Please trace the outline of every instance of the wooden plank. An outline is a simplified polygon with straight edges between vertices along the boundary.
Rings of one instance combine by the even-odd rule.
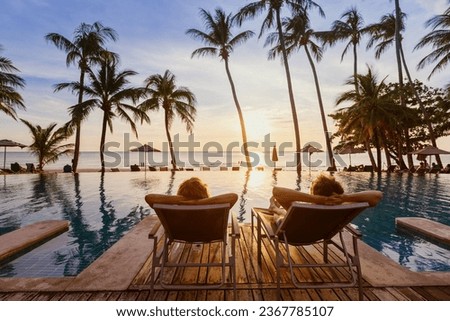
[[[258,279],[257,276],[257,260],[256,247],[253,241],[253,234],[250,227],[241,227],[241,237],[238,243],[237,249],[239,250],[236,255],[239,260],[243,266],[245,272],[246,280],[238,276],[243,273],[240,271],[241,265],[237,265],[238,277],[238,283],[256,283]]]
[[[121,292],[123,293],[119,296],[118,301],[136,301],[139,295],[139,291],[128,291],[124,292]]]
[[[449,295],[444,291],[443,291],[438,287],[411,287],[427,299],[425,300],[432,301],[450,300],[450,295]]]
[[[291,289],[290,292],[292,297],[294,301],[311,301],[312,299],[310,295],[309,296],[309,291],[308,291],[305,289]]]
[[[375,288],[365,288],[363,292],[364,292],[364,300],[371,301],[380,301],[380,299],[373,293],[373,289]]]
[[[395,289],[402,293],[408,300],[415,301],[424,301],[425,299],[425,298],[411,288],[409,287],[399,287]]]
[[[409,301],[411,300],[400,291],[396,288],[390,287],[386,287],[386,290],[390,292],[395,298],[396,296],[396,300],[401,301]]]
[[[103,292],[96,292],[91,295],[90,300],[91,301],[109,301],[113,292],[105,292],[101,291]]]
[[[207,301],[224,301],[225,295],[223,290],[207,290]]]
[[[371,291],[382,301],[396,301],[396,297],[389,292],[386,288],[375,288]]]

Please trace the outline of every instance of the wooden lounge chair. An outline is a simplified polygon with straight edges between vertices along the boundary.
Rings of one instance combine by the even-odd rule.
[[[414,173],[418,175],[423,175],[429,172],[429,169],[427,168],[423,168],[419,167]]]
[[[133,172],[138,171],[140,171],[140,167],[136,164],[130,166],[130,170]]]
[[[159,269],[158,284],[165,289],[210,289],[219,288],[228,284],[227,279],[226,269],[229,268],[232,287],[236,296],[235,245],[236,247],[236,239],[240,237],[238,224],[235,215],[230,213],[230,209],[238,199],[237,194],[231,193],[198,200],[186,200],[179,196],[173,196],[150,194],[146,196],[146,200],[155,211],[164,229],[164,234],[162,238],[162,250],[160,249],[157,232],[161,226],[157,224],[149,234],[149,238],[153,240],[153,256],[151,276],[151,293],[153,293],[157,278],[156,274]],[[175,284],[175,280],[168,281],[164,274],[166,269],[176,267],[221,267],[220,281],[212,283]],[[176,251],[177,243],[200,244],[218,243],[221,250],[217,257],[210,261],[203,260],[197,263],[184,261],[173,257],[172,250]],[[228,223],[231,215],[231,233],[228,232]]]
[[[353,287],[358,286],[359,294],[359,300],[363,300],[363,294],[361,272],[357,242],[362,235],[348,224],[362,211],[369,207],[369,203],[358,203],[328,206],[324,205],[317,205],[294,202],[288,211],[285,217],[278,226],[267,210],[255,208],[252,209],[252,215],[257,218],[258,263],[261,264],[261,246],[263,235],[267,236],[274,248],[276,257],[275,261],[278,297],[280,293],[281,269],[289,268],[292,284],[298,288],[330,288]],[[299,257],[294,248],[314,244],[322,244],[323,260],[318,259],[314,262],[307,262]],[[323,269],[328,272],[331,278],[330,282],[319,280],[303,280],[298,269],[306,269],[318,271],[317,268]],[[342,255],[341,259],[328,259],[328,248],[332,244]],[[352,237],[352,252],[348,251],[344,241],[343,231],[348,231]],[[332,273],[346,268],[347,272],[344,279],[340,277],[336,278],[338,274]]]

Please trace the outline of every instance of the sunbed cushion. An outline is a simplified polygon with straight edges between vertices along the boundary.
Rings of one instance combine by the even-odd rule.
[[[224,204],[229,203],[231,208],[236,202],[238,198],[238,195],[234,193],[225,193],[227,194],[222,194],[212,197],[194,200],[188,199],[182,196],[174,195],[154,194],[150,194],[146,195],[145,200],[151,207],[155,204],[167,204],[190,205],[205,205],[220,204]]]

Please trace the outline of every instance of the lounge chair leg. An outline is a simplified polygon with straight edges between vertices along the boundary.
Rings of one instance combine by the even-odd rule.
[[[362,278],[361,267],[359,257],[358,245],[357,244],[358,240],[357,237],[353,236],[353,246],[354,254],[352,258],[353,262],[356,267],[357,271],[358,284],[359,300],[363,302],[364,298],[362,283]]]

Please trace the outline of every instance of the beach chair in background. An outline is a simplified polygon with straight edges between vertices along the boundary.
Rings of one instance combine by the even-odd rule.
[[[362,277],[357,243],[362,234],[348,224],[364,210],[369,207],[369,203],[358,203],[338,205],[319,205],[294,202],[281,222],[277,224],[266,209],[252,208],[252,217],[256,217],[257,223],[257,250],[258,262],[261,267],[262,259],[262,247],[263,237],[267,237],[275,252],[275,264],[278,296],[280,297],[282,270],[288,269],[292,283],[295,287],[303,289],[314,288],[331,288],[358,287],[359,300],[363,300]],[[322,258],[307,259],[301,256],[301,246],[316,245],[321,245]],[[336,249],[335,253],[340,253],[340,259],[328,257],[328,248],[331,244]],[[352,237],[351,251],[348,250],[344,237],[344,231],[349,233]],[[314,271],[327,276],[327,280],[315,277]],[[302,269],[311,272],[300,273]],[[347,273],[342,273],[344,267]]]
[[[445,168],[441,170],[441,173],[446,173],[444,174],[450,173],[450,164],[447,164]]]
[[[11,163],[11,170],[13,173],[17,173],[24,172],[25,170],[19,163],[15,162],[16,163]]]
[[[396,171],[397,169],[398,171],[397,165],[391,165],[387,168],[387,172],[390,173],[392,173]]]
[[[236,296],[236,280],[235,257],[236,239],[240,237],[239,227],[236,217],[229,211],[238,198],[237,194],[230,193],[200,200],[186,201],[190,204],[175,204],[153,203],[152,199],[172,200],[178,200],[180,196],[155,195],[147,195],[146,200],[156,213],[164,230],[162,238],[162,251],[158,239],[158,231],[161,226],[157,223],[149,234],[149,238],[153,240],[153,256],[151,274],[151,294],[154,290],[157,270],[159,270],[158,282],[162,288],[167,289],[191,290],[196,289],[216,289],[228,284],[226,270],[229,269],[232,287]],[[166,271],[176,267],[189,268],[213,268],[221,271],[217,275],[217,282],[198,282],[186,284],[173,280],[169,282],[165,275]],[[217,245],[219,255],[200,262],[190,262],[179,257],[171,252],[179,253],[178,243],[197,245],[203,245],[210,244],[211,248]],[[223,201],[231,198],[232,202],[222,203],[216,203]],[[228,225],[231,215],[231,223],[230,232]],[[212,275],[210,269],[207,275]]]
[[[33,163],[26,163],[26,169],[27,173],[34,173],[36,172],[35,167]]]
[[[130,166],[130,170],[133,172],[138,171],[140,171],[140,167],[136,164]]]
[[[429,168],[422,168],[420,167],[416,169],[414,173],[418,175],[423,175],[429,172]]]

